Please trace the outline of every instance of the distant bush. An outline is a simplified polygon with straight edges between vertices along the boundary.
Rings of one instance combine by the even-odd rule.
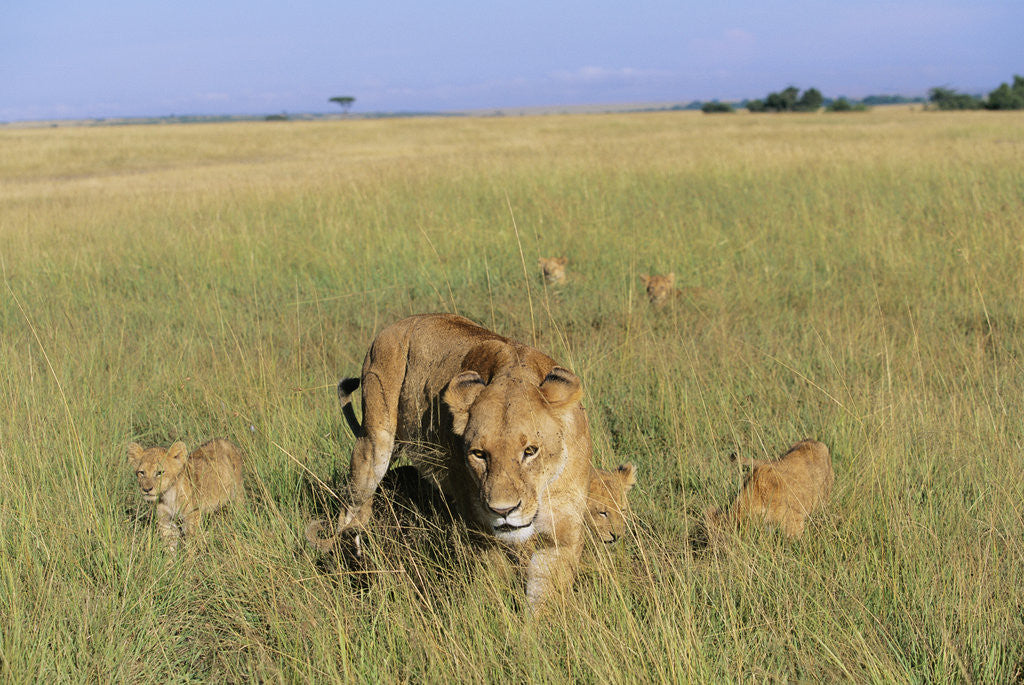
[[[851,103],[846,97],[841,97],[826,105],[826,112],[864,112],[869,110],[868,106],[862,102]]]
[[[1012,86],[1006,83],[1002,83],[999,87],[989,93],[988,97],[984,105],[986,109],[995,110],[1017,110],[1024,109],[1024,77],[1015,74]]]
[[[265,116],[265,121],[288,121],[289,117],[284,114],[273,114]]]
[[[824,99],[820,91],[815,88],[809,88],[801,95],[796,87],[791,86],[781,91],[769,93],[764,100],[757,99],[747,101],[746,105],[748,110],[755,113],[764,112],[814,112],[821,108]]]
[[[701,111],[705,113],[732,113],[735,111],[733,106],[731,104],[717,101],[710,101],[702,104]]]
[[[939,110],[969,110],[980,109],[984,105],[983,100],[975,96],[963,93],[959,93],[955,90],[942,87],[935,87],[929,90],[929,99]]]
[[[867,106],[901,104],[923,103],[925,99],[921,97],[907,97],[899,95],[868,95],[860,101]]]

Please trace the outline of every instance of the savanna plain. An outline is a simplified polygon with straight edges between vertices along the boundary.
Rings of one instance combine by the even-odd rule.
[[[710,116],[686,113],[0,129],[0,679],[7,681],[666,681],[801,680],[1010,682],[1024,679],[1024,275],[1024,118],[1018,113],[946,113],[882,108],[858,114]],[[638,468],[631,533],[614,545],[588,544],[573,592],[536,617],[526,611],[521,570],[467,543],[456,529],[406,543],[373,536],[360,569],[310,550],[302,533],[308,520],[338,510],[352,443],[333,390],[340,376],[355,375],[377,330],[409,313],[453,311],[544,351],[582,377],[598,467],[632,461]],[[690,544],[705,507],[726,505],[743,480],[729,454],[771,459],[805,436],[830,446],[836,475],[832,500],[796,542],[754,525],[710,553]],[[246,451],[245,501],[213,516],[173,555],[166,553],[125,460],[126,443],[196,445],[213,436],[229,437]],[[661,308],[647,305],[638,274],[672,271],[683,293]],[[569,282],[546,287],[537,268],[538,256],[569,256]]]

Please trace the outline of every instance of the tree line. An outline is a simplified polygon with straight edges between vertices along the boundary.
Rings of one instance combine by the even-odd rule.
[[[991,92],[984,98],[964,93],[960,93],[953,89],[942,87],[935,87],[929,90],[929,99],[939,110],[975,110],[979,109],[998,110],[1017,110],[1024,109],[1024,76],[1014,75],[1012,84],[1005,82]]]

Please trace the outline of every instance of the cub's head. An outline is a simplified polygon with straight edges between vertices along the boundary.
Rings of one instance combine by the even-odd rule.
[[[636,468],[630,463],[611,470],[596,469],[592,471],[588,496],[588,520],[597,537],[603,542],[612,543],[618,540],[625,532],[628,509],[628,493],[636,481]]]
[[[663,304],[678,293],[675,288],[675,278],[674,271],[666,275],[659,275],[649,276],[646,274],[641,274],[640,279],[645,289],[649,300],[652,304],[659,305]]]
[[[540,508],[539,495],[564,469],[570,456],[564,438],[582,393],[580,379],[565,369],[556,366],[540,382],[509,373],[498,375],[486,381],[475,371],[460,372],[449,384],[442,398],[452,413],[452,431],[461,439],[467,467],[477,490],[468,494],[478,520],[492,531],[499,540],[512,543],[525,541],[535,533],[534,524]]]
[[[566,266],[568,262],[568,258],[563,256],[562,257],[546,258],[542,257],[537,260],[542,270],[543,276],[546,282],[551,285],[563,283],[566,279]]]
[[[146,502],[156,502],[177,478],[184,466],[188,451],[184,442],[176,442],[166,449],[159,447],[145,448],[133,442],[127,446],[127,462],[135,473],[142,497]]]

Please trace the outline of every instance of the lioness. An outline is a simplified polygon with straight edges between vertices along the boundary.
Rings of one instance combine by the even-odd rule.
[[[636,481],[636,468],[630,463],[611,470],[592,468],[587,499],[588,523],[600,541],[607,543],[613,543],[624,534],[628,512],[628,493]],[[345,420],[354,436],[359,437],[364,433],[352,406],[352,395],[360,384],[360,378],[343,378],[336,387]],[[385,479],[392,475],[395,482],[406,484],[406,490],[411,478],[408,473],[397,474],[393,469],[386,474]],[[319,526],[314,526],[316,545],[323,545],[319,536]],[[423,489],[423,485],[417,482],[417,489]],[[404,466],[396,471],[405,471]]]
[[[751,468],[738,495],[726,512],[713,507],[705,513],[710,532],[727,523],[738,525],[752,519],[766,521],[781,526],[788,538],[799,538],[804,530],[806,517],[824,505],[829,498],[834,479],[829,450],[823,443],[812,440],[804,440],[795,444],[777,461],[738,459],[743,466]]]
[[[162,538],[171,551],[176,551],[180,536],[191,534],[199,524],[201,514],[209,513],[240,497],[242,493],[242,456],[239,448],[225,439],[216,438],[205,443],[189,455],[185,443],[176,442],[166,449],[159,447],[144,448],[135,442],[129,443],[127,450],[127,461],[135,472],[142,497],[145,501],[157,503],[158,527]],[[183,519],[180,532],[173,520],[176,516]]]
[[[636,469],[631,463],[609,470],[596,468],[592,470],[588,495],[588,522],[599,540],[606,543],[614,543],[624,534],[628,512],[628,493],[636,481]]]
[[[662,305],[670,299],[679,295],[680,291],[675,288],[675,275],[673,271],[666,275],[659,275],[649,276],[646,274],[640,274],[640,279],[646,291],[650,303],[656,305]]]
[[[584,519],[592,463],[588,422],[580,401],[582,389],[578,378],[535,349],[493,333],[464,318],[446,313],[412,316],[387,327],[378,334],[367,354],[362,371],[363,419],[352,455],[347,509],[340,514],[335,533],[365,525],[370,517],[373,494],[387,470],[396,443],[421,446],[409,455],[422,476],[438,484],[445,499],[468,524],[511,546],[536,540],[527,570],[527,597],[532,608],[571,585],[582,548]],[[324,525],[316,520],[307,527],[307,539],[320,548],[329,547],[335,539],[321,540],[316,535]]]
[[[563,284],[566,280],[566,266],[568,262],[568,258],[563,256],[562,257],[546,258],[542,257],[538,259],[545,282],[551,285]]]

